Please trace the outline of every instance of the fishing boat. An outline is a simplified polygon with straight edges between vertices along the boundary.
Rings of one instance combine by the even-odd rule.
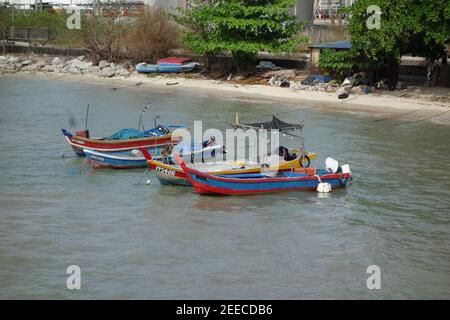
[[[144,168],[148,166],[146,158],[143,153],[150,155],[152,153],[154,158],[171,164],[175,163],[170,155],[173,146],[168,145],[163,147],[134,149],[130,151],[106,153],[88,149],[83,150],[90,165],[94,168],[130,169],[137,168]],[[216,144],[218,145],[210,145],[192,146],[190,149],[183,145],[176,145],[176,151],[180,153],[182,158],[192,163],[209,161],[211,159],[215,159],[216,156],[223,153],[223,146]]]
[[[159,116],[154,117],[154,128],[146,130],[143,124],[143,115],[149,110],[150,104],[147,104],[141,112],[138,125],[138,129],[130,128],[122,129],[118,131],[110,136],[98,138],[91,138],[88,128],[89,104],[87,107],[85,129],[77,131],[74,134],[65,129],[61,129],[64,136],[76,155],[84,157],[86,155],[83,149],[90,149],[95,151],[104,153],[113,152],[127,152],[141,147],[157,149],[176,144],[178,142],[176,137],[172,136],[172,131],[178,129],[186,127],[171,125],[167,126],[157,125],[156,120]]]
[[[296,157],[295,159],[289,160],[281,160],[278,167],[274,167],[256,162],[252,162],[232,161],[233,162],[218,161],[203,163],[193,163],[193,167],[198,170],[213,175],[225,175],[244,174],[259,173],[262,171],[288,171],[306,166],[311,160],[315,159],[317,155],[314,153],[309,153],[307,154],[309,161],[306,157],[300,158]],[[158,159],[153,158],[147,150],[143,149],[140,150],[146,159],[149,167],[156,176],[162,185],[174,185],[191,186],[191,183],[180,165],[168,163]]]
[[[111,152],[126,151],[142,147],[145,148],[155,148],[162,147],[176,143],[172,137],[170,129],[164,126],[159,126],[153,129],[145,131],[141,131],[134,129],[122,129],[111,136],[99,138],[90,138],[88,130],[84,130],[78,131],[74,134],[63,128],[62,132],[67,141],[77,156],[85,156],[84,149],[90,149],[102,152]]]
[[[337,168],[335,172],[328,168],[325,170],[317,170],[313,168],[306,169],[302,168],[291,172],[277,172],[275,175],[263,173],[242,174],[230,175],[214,175],[197,170],[186,165],[180,157],[176,154],[176,158],[187,177],[198,193],[203,194],[235,195],[258,194],[278,192],[309,190],[313,191],[324,186],[328,186],[331,192],[331,187],[336,188],[345,188],[351,180],[352,176],[349,165],[345,165]]]
[[[156,64],[140,63],[136,65],[136,71],[140,73],[180,73],[193,71],[199,64],[196,62],[189,62],[191,63],[181,64]]]

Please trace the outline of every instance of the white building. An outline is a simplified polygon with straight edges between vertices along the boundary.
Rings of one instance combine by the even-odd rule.
[[[337,8],[353,4],[356,0],[297,0],[297,3],[293,9],[293,13],[302,21],[311,21],[313,17],[318,18],[322,16],[327,16],[331,13],[336,13]],[[47,4],[57,7],[78,6],[89,6],[94,0],[0,0],[0,3],[4,2],[13,4],[23,9],[28,9],[35,6],[41,2]],[[172,11],[177,8],[188,8],[190,0],[123,0],[127,3],[141,4],[149,6],[156,6],[167,11]],[[115,1],[113,0],[99,0],[102,1]]]

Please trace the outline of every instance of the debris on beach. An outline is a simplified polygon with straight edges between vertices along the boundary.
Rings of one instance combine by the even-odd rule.
[[[280,76],[274,76],[270,78],[269,82],[268,82],[270,86],[281,87],[289,88],[291,84],[289,80],[287,78]]]
[[[345,99],[349,97],[349,93],[346,88],[347,87],[341,87],[336,91],[336,95],[338,96],[338,99]]]
[[[268,71],[262,74],[261,76],[262,78],[269,79],[267,83],[271,86],[282,87],[289,88],[297,76],[297,74],[296,70],[292,69],[283,69],[281,70],[276,70]]]

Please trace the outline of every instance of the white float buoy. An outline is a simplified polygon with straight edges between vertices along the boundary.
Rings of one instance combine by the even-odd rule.
[[[329,183],[324,182],[320,182],[317,187],[316,191],[320,193],[330,193],[332,190],[332,185]]]

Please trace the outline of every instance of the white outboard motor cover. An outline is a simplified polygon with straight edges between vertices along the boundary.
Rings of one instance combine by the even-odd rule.
[[[334,173],[333,174],[337,172],[339,168],[339,162],[336,160],[330,157],[328,157],[325,162],[325,165],[327,172],[332,173]]]
[[[341,166],[342,173],[346,174],[350,174],[351,173],[350,166],[349,164],[346,164]]]

